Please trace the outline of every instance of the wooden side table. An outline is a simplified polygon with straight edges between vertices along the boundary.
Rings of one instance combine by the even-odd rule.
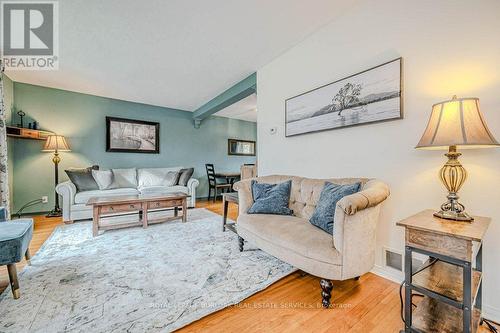
[[[228,207],[229,201],[238,205],[239,203],[238,197],[238,193],[236,192],[231,192],[229,193],[224,193],[222,194],[223,198],[223,218],[222,231],[225,232],[226,228],[236,233],[235,224],[236,223],[227,224]]]
[[[405,328],[404,332],[476,332],[481,316],[482,280],[482,243],[491,218],[475,216],[473,223],[448,220],[433,217],[433,210],[425,210],[396,224],[405,228]],[[412,252],[419,253],[431,257],[424,267],[413,274],[412,265]],[[412,312],[412,290],[425,296]]]

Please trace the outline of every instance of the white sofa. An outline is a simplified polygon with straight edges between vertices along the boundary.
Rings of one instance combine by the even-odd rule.
[[[183,167],[175,167],[171,168],[149,168],[137,169],[137,188],[120,188],[101,190],[84,191],[78,192],[75,185],[70,180],[56,185],[56,192],[62,196],[62,202],[63,220],[66,224],[77,220],[88,219],[92,219],[92,207],[86,205],[88,200],[92,197],[103,196],[128,195],[158,193],[165,193],[182,192],[191,196],[188,199],[188,207],[195,207],[196,201],[196,189],[199,184],[198,180],[193,178],[189,179],[187,186],[161,186],[161,184],[155,184],[155,180],[146,178],[141,170],[150,170],[161,171],[166,173],[170,171],[179,171]]]

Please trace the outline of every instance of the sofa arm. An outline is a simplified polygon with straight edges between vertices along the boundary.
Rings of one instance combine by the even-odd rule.
[[[198,180],[194,178],[190,178],[188,181],[187,185],[188,189],[188,193],[191,197],[191,204],[194,208],[195,207],[196,201],[196,189],[199,185],[199,181]]]
[[[64,201],[67,201],[70,205],[74,204],[74,198],[77,192],[76,187],[71,181],[65,181],[67,182],[60,183],[57,185],[55,189],[58,194],[62,196]]]
[[[343,264],[341,278],[343,280],[353,278],[364,274],[370,271],[373,267],[375,263],[376,245],[376,233],[380,212],[381,205],[377,205],[360,211],[353,215],[348,215],[342,210],[336,210],[333,238],[334,248],[341,253]]]
[[[57,194],[62,196],[63,221],[67,222],[71,220],[71,207],[74,203],[74,198],[77,192],[76,187],[71,181],[67,181],[57,185],[55,189]]]
[[[364,209],[368,208],[373,207],[384,201],[390,194],[389,187],[384,183],[380,181],[376,180],[369,180],[363,187],[362,191],[344,197],[337,203],[337,207],[343,210],[345,214],[349,215],[353,215],[357,212]]]
[[[333,237],[335,249],[341,253],[343,265],[342,272],[342,280],[359,276],[371,270],[375,262],[376,240],[376,231],[380,213],[381,204],[389,195],[389,189],[387,185],[382,182],[375,180],[371,180],[366,183],[362,191],[345,197],[338,202],[335,212]]]
[[[238,200],[239,214],[245,214],[252,205],[253,203],[253,196],[251,190],[251,181],[254,179],[246,179],[235,183],[233,187],[234,190],[238,191]]]

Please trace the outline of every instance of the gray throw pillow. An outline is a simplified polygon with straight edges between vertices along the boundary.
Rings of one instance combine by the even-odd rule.
[[[184,168],[186,169],[182,169],[179,171],[180,173],[179,179],[177,184],[181,186],[187,186],[187,184],[189,180],[192,176],[194,172],[194,168]]]
[[[137,188],[137,170],[134,168],[127,168],[125,169],[112,169],[113,177],[113,181],[109,188]]]
[[[110,189],[113,182],[113,174],[111,170],[92,170],[92,175],[96,182],[100,190]]]
[[[163,181],[163,186],[176,186],[179,180],[180,172],[174,171],[169,171],[165,176],[165,177]]]
[[[361,183],[357,183],[344,185],[340,185],[326,182],[323,188],[315,210],[309,221],[315,226],[325,231],[330,234],[333,234],[334,220],[334,216],[337,203],[340,200],[345,196],[353,194],[359,191],[361,187]]]
[[[258,183],[254,179],[251,183],[254,203],[247,212],[249,214],[264,214],[287,215],[292,215],[293,211],[289,207],[289,202],[292,182],[291,180],[277,184],[272,184]]]
[[[71,168],[65,171],[69,178],[71,182],[75,185],[77,192],[87,191],[94,190],[98,190],[99,188],[97,183],[92,175],[92,170],[99,170],[99,165],[95,165],[87,168]]]

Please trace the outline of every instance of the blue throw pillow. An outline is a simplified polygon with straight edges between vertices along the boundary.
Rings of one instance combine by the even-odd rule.
[[[359,191],[361,187],[361,183],[357,183],[345,185],[339,185],[328,182],[326,182],[323,188],[315,210],[309,221],[315,226],[333,235],[334,217],[337,202],[345,196],[353,194]]]
[[[254,179],[251,184],[254,203],[247,212],[249,214],[265,214],[288,215],[292,215],[293,211],[288,207],[289,203],[292,180],[277,184],[273,184],[257,183]]]

